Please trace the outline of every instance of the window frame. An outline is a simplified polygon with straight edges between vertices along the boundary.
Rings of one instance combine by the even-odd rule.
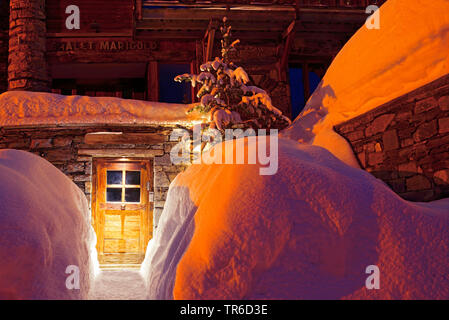
[[[141,170],[136,170],[124,169],[120,170],[116,169],[106,169],[106,184],[104,189],[105,195],[105,202],[113,204],[141,204],[142,202],[141,191],[142,193],[142,174]],[[112,171],[122,172],[122,184],[107,184],[107,178],[108,172]],[[138,185],[126,184],[126,172],[139,172],[139,176],[140,184]],[[121,189],[121,201],[109,201],[108,199],[107,192],[109,188]],[[134,202],[126,201],[126,189],[139,189],[139,202]]]

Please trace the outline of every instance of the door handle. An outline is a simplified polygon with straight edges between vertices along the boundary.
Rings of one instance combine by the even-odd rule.
[[[125,210],[126,208],[126,204],[121,204],[121,210]]]

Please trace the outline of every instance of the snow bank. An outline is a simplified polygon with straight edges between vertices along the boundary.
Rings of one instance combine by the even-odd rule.
[[[190,198],[189,189],[184,187],[178,187],[174,186],[169,189],[163,212],[160,218],[157,230],[153,238],[148,244],[145,258],[142,263],[140,272],[145,281],[148,292],[148,299],[153,299],[157,300],[173,298],[173,288],[177,265],[185,252],[193,234],[194,230],[194,216],[197,208]]]
[[[259,176],[259,165],[193,165],[172,182],[155,238],[151,241],[141,271],[146,278],[149,298],[156,299],[439,299],[449,299],[449,199],[426,204],[407,202],[394,193],[388,186],[368,173],[360,170],[350,147],[345,140],[333,131],[333,126],[357,116],[449,73],[449,0],[424,1],[390,0],[380,9],[381,30],[369,30],[363,27],[354,35],[337,56],[303,111],[292,125],[284,131],[279,143],[279,171],[274,176]],[[365,287],[367,266],[378,265],[380,272],[380,290],[369,290]],[[254,141],[249,139],[247,150],[255,149]]]
[[[11,150],[0,150],[0,299],[86,299],[89,290],[91,279],[97,270],[98,263],[95,248],[96,238],[90,223],[90,215],[86,198],[79,188],[62,173],[48,162],[37,156],[23,151]],[[78,266],[80,271],[80,290],[70,290],[66,288],[66,280],[70,274],[66,274],[66,268],[71,265]]]
[[[259,176],[259,165],[193,165],[173,180],[155,237],[151,242],[141,271],[147,278],[148,298],[169,299],[428,299],[449,299],[449,200],[426,204],[412,203],[402,200],[382,182],[364,171],[347,166],[321,147],[302,145],[288,139],[279,139],[279,171],[274,176]],[[365,283],[368,276],[365,272],[368,265],[377,265],[380,270],[380,290],[366,290]],[[252,151],[256,144],[251,139],[246,148]]]
[[[312,95],[305,108],[292,125],[284,131],[285,136],[298,141],[323,146],[343,161],[353,166],[358,167],[350,147],[345,140],[332,130],[333,126],[357,116],[443,76],[449,73],[449,0],[416,0],[411,2],[407,0],[389,0],[380,9],[380,30],[370,30],[363,26],[347,43],[333,61],[319,86]]]
[[[203,121],[198,113],[185,114],[192,105],[184,104],[174,104],[125,99],[110,97],[66,96],[57,94],[17,91],[11,91],[0,94],[0,126],[67,124],[140,124],[144,125],[153,124],[189,124]]]

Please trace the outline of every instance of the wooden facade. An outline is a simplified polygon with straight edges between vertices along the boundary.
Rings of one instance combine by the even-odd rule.
[[[290,115],[290,90],[288,78],[289,66],[301,66],[303,70],[314,71],[321,78],[334,57],[348,39],[366,20],[365,8],[370,4],[380,5],[385,1],[367,0],[221,0],[207,1],[184,0],[178,1],[108,0],[45,0],[10,0],[9,24],[2,23],[3,31],[9,25],[9,90],[51,91],[68,95],[112,96],[157,101],[161,98],[160,69],[163,64],[187,65],[191,72],[199,72],[199,66],[207,60],[220,55],[220,36],[219,27],[223,16],[227,16],[231,23],[234,37],[241,39],[240,52],[235,58],[237,64],[242,65],[249,73],[254,84],[268,91],[274,102],[286,115]],[[65,10],[68,5],[77,5],[80,10],[80,28],[68,30],[64,24],[68,15]],[[4,90],[7,76],[0,62],[0,90]],[[306,100],[310,94],[308,82],[308,72],[304,72],[304,85]],[[34,59],[24,59],[23,51],[30,52]],[[0,53],[0,58],[6,66],[6,56]],[[196,100],[193,89],[188,99]],[[30,29],[34,33],[27,38],[26,34]],[[27,28],[19,28],[22,22],[26,23]],[[45,41],[32,42],[40,37]],[[37,19],[30,18],[38,13]]]

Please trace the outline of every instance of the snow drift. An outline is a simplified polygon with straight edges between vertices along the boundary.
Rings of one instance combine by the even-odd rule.
[[[142,276],[145,280],[148,291],[147,299],[173,299],[173,293],[174,279],[176,274],[177,266],[191,240],[194,230],[194,218],[197,208],[190,198],[189,188],[173,186],[169,189],[163,212],[160,218],[156,232],[153,239],[151,239],[147,247],[146,255],[140,270]]]
[[[302,145],[288,139],[279,139],[279,171],[273,176],[259,176],[259,165],[193,165],[173,180],[155,237],[151,242],[141,272],[147,277],[148,297],[154,299],[420,299],[449,299],[449,201],[441,201],[434,204],[411,203],[401,199],[382,182],[364,171],[347,166],[321,147]],[[368,276],[365,272],[368,265],[377,265],[380,270],[380,290],[367,290],[364,284]],[[257,146],[251,138],[245,147],[250,151]]]
[[[292,125],[284,132],[285,136],[295,140],[325,147],[341,160],[353,166],[358,167],[350,147],[344,139],[332,130],[333,126],[355,117],[439,78],[449,73],[449,0],[413,0],[389,0],[380,9],[380,30],[369,30],[364,26],[350,39],[336,57],[327,71],[322,81],[311,97],[304,109]]]
[[[390,0],[380,8],[381,30],[372,30],[362,27],[341,50],[302,112],[279,141],[279,171],[273,176],[259,176],[260,165],[193,165],[172,182],[155,238],[151,241],[141,271],[148,281],[148,298],[157,299],[449,299],[449,199],[427,204],[407,202],[394,193],[386,184],[360,169],[347,142],[332,130],[333,126],[366,112],[449,73],[449,0],[424,1]],[[365,287],[367,266],[377,265],[380,272],[380,290],[370,290]],[[251,138],[246,145],[246,151],[257,148]]]
[[[45,124],[141,124],[188,124],[202,121],[202,117],[196,112],[185,114],[192,106],[187,104],[176,104],[123,99],[119,98],[109,97],[67,96],[48,93],[16,91],[11,91],[0,94],[0,126],[34,125]]]
[[[22,151],[4,149],[0,151],[0,299],[83,299],[87,298],[91,280],[97,270],[96,252],[95,248],[96,238],[90,223],[90,215],[86,198],[79,188],[50,163],[35,155]],[[71,265],[78,266],[80,271],[80,289],[69,290],[66,286],[66,280],[70,274],[66,274],[66,268]]]

